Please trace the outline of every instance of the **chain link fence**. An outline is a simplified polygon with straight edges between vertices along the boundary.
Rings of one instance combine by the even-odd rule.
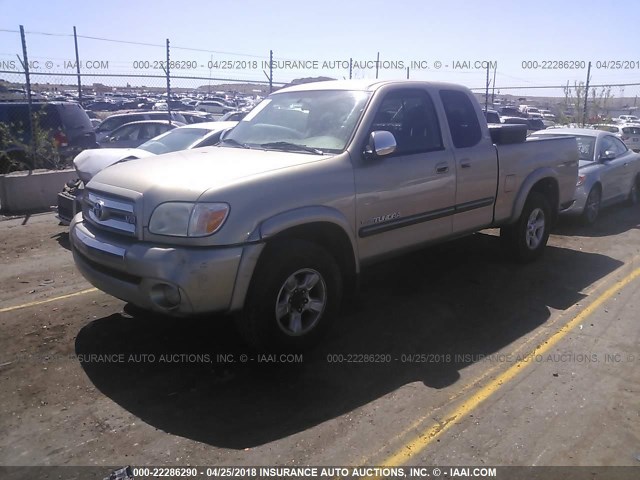
[[[544,71],[528,71],[525,79],[499,72],[497,61],[430,61],[417,59],[393,60],[381,57],[379,53],[368,58],[298,59],[279,56],[266,49],[261,55],[219,51],[175,45],[168,39],[155,43],[140,42],[96,37],[74,30],[66,33],[26,31],[22,26],[15,30],[0,29],[0,101],[28,102],[31,115],[28,121],[33,123],[34,104],[44,101],[75,101],[101,120],[115,111],[136,109],[181,110],[194,108],[195,99],[201,100],[245,96],[258,100],[294,79],[305,80],[390,77],[411,78],[418,77],[431,80],[468,79],[464,84],[471,86],[485,109],[496,105],[523,100],[517,97],[523,90],[536,92],[541,98],[538,106],[556,111],[562,122],[591,123],[603,121],[617,114],[636,112],[637,95],[633,103],[622,101],[626,88],[638,90],[639,83],[589,83],[591,77],[586,70],[584,80],[563,84],[539,85]],[[496,85],[509,80],[521,86]],[[0,137],[7,132],[1,128],[4,121],[0,116]],[[598,70],[598,78],[606,78],[603,70]],[[38,150],[37,145],[26,145],[33,152]],[[523,68],[536,66],[523,61]],[[580,70],[573,73],[574,77],[582,75]],[[64,166],[64,161],[53,164]]]

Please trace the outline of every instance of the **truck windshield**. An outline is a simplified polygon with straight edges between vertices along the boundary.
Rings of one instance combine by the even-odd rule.
[[[266,99],[244,118],[224,139],[222,143],[231,146],[236,146],[306,152],[311,153],[338,153],[344,150],[361,116],[370,93],[361,91],[327,90],[288,92],[273,95]]]

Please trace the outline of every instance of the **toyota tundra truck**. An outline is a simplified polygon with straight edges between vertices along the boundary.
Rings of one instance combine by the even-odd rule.
[[[267,97],[215,146],[171,153],[149,159],[144,158],[103,169],[87,184],[81,212],[74,217],[69,230],[75,265],[92,285],[143,310],[178,316],[231,312],[246,340],[254,346],[303,348],[319,339],[337,314],[344,293],[352,290],[363,266],[394,255],[492,227],[499,227],[505,250],[518,261],[531,261],[541,255],[558,212],[572,205],[577,177],[578,152],[575,138],[525,139],[526,131],[516,124],[488,128],[481,108],[470,89],[447,83],[367,80],[318,82],[282,89]]]

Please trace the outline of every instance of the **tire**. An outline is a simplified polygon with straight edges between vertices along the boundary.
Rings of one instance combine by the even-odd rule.
[[[629,206],[637,206],[640,201],[640,191],[639,193],[640,185],[640,177],[637,177],[633,182],[631,188],[627,201]]]
[[[600,188],[596,186],[591,189],[588,195],[582,215],[581,219],[583,224],[587,226],[593,226],[597,220],[599,214],[601,203],[601,198],[602,196]]]
[[[520,216],[516,223],[501,228],[500,234],[502,243],[513,259],[521,263],[528,263],[536,259],[542,254],[547,243],[550,231],[550,223],[552,219],[550,206],[545,196],[537,192],[531,192],[528,197]]]
[[[334,258],[323,248],[312,242],[294,239],[288,239],[266,247],[254,273],[243,312],[237,317],[236,324],[241,335],[251,347],[272,350],[298,351],[311,347],[326,333],[339,307],[342,295],[342,279],[340,270]]]

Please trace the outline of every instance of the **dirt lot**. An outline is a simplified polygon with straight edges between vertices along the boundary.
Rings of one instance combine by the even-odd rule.
[[[75,271],[66,233],[50,214],[0,221],[0,379],[0,465],[397,465],[640,465],[640,325],[638,321],[640,278],[628,278],[640,265],[640,210],[623,207],[607,210],[596,228],[586,229],[564,221],[557,227],[541,262],[521,267],[505,262],[494,232],[486,232],[391,261],[367,270],[358,300],[346,307],[328,341],[302,356],[270,356],[246,350],[226,319],[188,320],[133,316],[123,312],[124,303],[94,289]],[[525,357],[537,347],[537,356]]]

